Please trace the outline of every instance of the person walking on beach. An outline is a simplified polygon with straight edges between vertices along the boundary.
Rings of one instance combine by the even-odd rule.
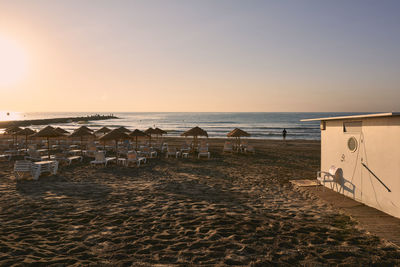
[[[287,132],[285,128],[284,128],[282,132],[283,140],[286,140],[286,136]]]

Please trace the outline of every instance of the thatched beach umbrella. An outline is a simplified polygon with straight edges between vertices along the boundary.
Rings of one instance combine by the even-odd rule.
[[[157,133],[159,132],[154,129],[150,127],[151,128],[149,128],[143,132],[146,133],[149,137],[149,144],[151,147],[151,138],[153,134],[159,134]]]
[[[158,132],[156,133],[160,135],[167,134],[167,132],[157,127],[157,128],[154,129],[155,132]]]
[[[105,127],[100,128],[100,129],[95,131],[94,133],[97,134],[105,134],[111,131],[112,130],[108,128],[104,126]]]
[[[56,131],[60,133],[65,136],[69,134],[69,132],[65,130],[60,127],[56,127],[58,128],[55,128],[55,132]]]
[[[127,134],[131,132],[131,131],[123,126],[117,128],[115,129],[123,132]]]
[[[12,135],[13,139],[13,146],[14,148],[17,137],[16,134],[18,134],[16,133],[22,130],[23,129],[17,126],[12,126],[8,128],[5,131],[7,134]]]
[[[137,151],[138,137],[143,137],[148,135],[142,131],[141,131],[137,129],[136,129],[130,133],[129,136],[134,137],[135,137],[136,141],[136,146],[135,148]]]
[[[250,135],[250,134],[238,128],[235,128],[235,129],[228,133],[227,136],[230,137],[236,138],[236,139],[238,143],[238,147],[240,147],[240,138],[243,137],[249,137]]]
[[[78,129],[82,129],[92,132],[93,132],[95,131],[91,129],[86,126],[82,126],[80,127],[74,131],[77,131]]]
[[[83,154],[83,137],[89,137],[94,136],[92,132],[86,129],[87,127],[82,126],[76,130],[71,134],[67,137],[73,138],[76,137],[80,137],[80,140],[81,154]]]
[[[159,134],[161,137],[163,134],[167,134],[167,132],[159,128],[155,128],[154,131],[155,133],[156,131],[156,135],[158,139]]]
[[[111,131],[112,130],[108,128],[104,126],[105,127],[100,128],[99,130],[95,131],[95,134],[103,135]],[[103,141],[103,148],[105,151],[106,142],[107,141]]]
[[[18,132],[22,130],[23,129],[17,126],[12,126],[5,129],[5,131],[6,133],[11,134]]]
[[[26,128],[18,132],[17,133],[17,137],[18,135],[21,136],[25,136],[25,144],[26,150],[27,152],[28,146],[28,136],[32,135],[36,133],[35,131],[29,128]]]
[[[193,149],[197,146],[198,138],[198,136],[204,136],[208,137],[208,133],[204,130],[197,126],[181,134],[181,136],[185,136],[185,137],[189,136],[193,136],[193,145],[194,143]]]
[[[116,154],[116,158],[118,164],[118,141],[121,140],[125,140],[130,139],[129,135],[128,135],[124,132],[123,131],[118,129],[115,129],[100,137],[99,140],[106,141],[110,140],[114,140],[115,142]]]
[[[54,128],[50,126],[47,126],[38,132],[32,135],[32,137],[42,137],[47,138],[48,152],[48,156],[50,160],[50,144],[49,139],[53,137],[58,137],[63,136],[62,134],[56,131],[55,130]]]
[[[69,134],[69,132],[65,130],[60,127],[58,127],[54,129],[56,131],[64,135]]]

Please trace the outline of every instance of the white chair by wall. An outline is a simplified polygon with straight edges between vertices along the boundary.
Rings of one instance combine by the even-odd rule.
[[[335,185],[337,189],[340,184],[341,186],[341,182],[343,179],[343,170],[332,165],[327,172],[325,171],[318,171],[317,174],[317,180],[320,185],[324,186],[324,190],[325,188],[325,183],[331,183],[332,187],[331,185],[332,190]]]

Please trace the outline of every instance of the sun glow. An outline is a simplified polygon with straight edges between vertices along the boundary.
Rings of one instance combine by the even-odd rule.
[[[0,87],[11,86],[23,80],[26,75],[27,69],[27,57],[25,52],[23,48],[17,43],[13,41],[0,36]]]

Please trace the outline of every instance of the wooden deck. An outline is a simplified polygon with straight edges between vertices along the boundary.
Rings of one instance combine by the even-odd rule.
[[[302,191],[310,193],[315,196],[347,214],[358,222],[360,227],[373,234],[400,247],[400,219],[394,217],[369,206],[363,204],[327,188],[322,188],[322,186],[310,186],[308,182],[301,182],[292,183],[295,187]],[[307,185],[302,187],[302,183]]]

